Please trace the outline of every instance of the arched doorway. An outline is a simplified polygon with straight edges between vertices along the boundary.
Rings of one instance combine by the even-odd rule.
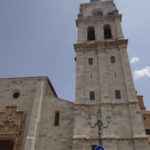
[[[14,142],[10,140],[0,140],[0,150],[13,150],[14,146]]]

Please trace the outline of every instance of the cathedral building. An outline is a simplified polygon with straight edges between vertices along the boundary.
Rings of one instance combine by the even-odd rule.
[[[76,63],[76,91],[75,102],[71,102],[58,97],[48,77],[32,77],[0,79],[0,150],[95,150],[96,145],[102,145],[107,150],[149,150],[150,146],[148,143],[148,135],[144,134],[150,132],[150,113],[145,110],[142,97],[137,96],[132,77],[131,69],[129,64],[127,48],[128,44],[128,40],[124,36],[121,25],[122,17],[113,1],[114,0],[89,0],[91,1],[80,5],[80,11],[77,18],[76,23],[78,31],[78,37],[77,41],[74,45],[76,55],[75,59]]]
[[[146,108],[144,104],[144,101],[143,96],[138,96],[139,104],[142,111],[144,122],[145,132],[149,137],[149,144],[150,142],[150,110],[146,110]]]

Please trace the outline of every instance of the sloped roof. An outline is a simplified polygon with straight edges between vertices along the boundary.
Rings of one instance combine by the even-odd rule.
[[[49,78],[47,77],[49,76],[27,76],[23,77],[9,77],[5,78],[4,76],[4,78],[0,78],[0,80],[19,80],[17,79],[22,80],[31,80],[29,79],[34,80],[46,80],[50,88],[54,95],[54,96],[58,97],[58,96]]]

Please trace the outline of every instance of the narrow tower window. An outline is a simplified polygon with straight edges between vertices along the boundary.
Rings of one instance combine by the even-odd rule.
[[[90,74],[90,79],[94,78],[93,77],[93,74],[91,72]]]
[[[117,73],[115,71],[114,73],[114,78],[118,77],[117,76]]]
[[[111,56],[110,61],[112,62],[110,63],[115,63],[116,61],[116,60],[115,56]]]
[[[57,111],[55,112],[54,125],[55,126],[59,126],[60,122],[60,113],[61,112]]]
[[[91,101],[95,100],[95,92],[94,91],[90,91],[89,96],[89,97]]]
[[[89,58],[88,61],[89,65],[93,65],[93,58]]]
[[[95,40],[95,31],[94,27],[88,27],[87,32],[87,39],[88,41],[92,41]]]
[[[115,90],[115,98],[117,99],[121,99],[121,94],[120,90]]]
[[[110,25],[106,24],[108,25],[104,25],[104,39],[111,39],[112,38],[112,34]]]

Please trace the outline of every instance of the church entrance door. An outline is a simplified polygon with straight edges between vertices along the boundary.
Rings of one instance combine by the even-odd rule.
[[[0,150],[13,150],[14,142],[9,140],[0,140]]]

